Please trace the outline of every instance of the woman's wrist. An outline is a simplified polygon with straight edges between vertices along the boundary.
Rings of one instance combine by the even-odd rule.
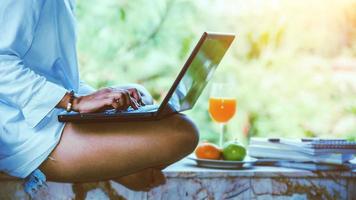
[[[66,106],[66,110],[67,112],[71,112],[72,111],[73,101],[75,97],[74,91],[72,89],[71,92],[69,94],[69,99]]]
[[[66,109],[67,105],[68,101],[69,103],[70,95],[68,91],[63,97],[59,103],[58,103],[56,107],[59,108]]]
[[[57,106],[55,107],[60,108],[67,110],[69,102],[70,103],[72,104],[71,107],[71,111],[79,112],[79,108],[78,107],[81,97],[78,97],[74,95],[73,97],[70,93],[71,92],[67,92],[62,99],[57,105]],[[71,99],[72,97],[72,101]]]
[[[76,112],[79,112],[79,106],[80,100],[83,98],[81,97],[74,96],[74,98],[72,104],[72,110]]]

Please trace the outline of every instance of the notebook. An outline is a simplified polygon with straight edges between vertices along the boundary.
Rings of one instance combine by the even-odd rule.
[[[301,162],[327,163],[337,164],[341,164],[346,162],[354,158],[353,154],[331,153],[326,153],[313,155],[309,154],[299,151],[293,150],[295,149],[282,148],[276,147],[272,145],[268,146],[254,145],[249,145],[248,150],[248,152],[249,156],[257,158],[266,158],[284,160],[291,160]]]
[[[350,141],[348,141],[344,139],[302,139],[299,141],[295,141],[288,139],[284,139],[283,138],[282,143],[291,144],[298,144],[302,146],[317,149],[356,149],[356,142]]]
[[[267,147],[272,146],[276,148],[292,150],[305,153],[312,155],[317,155],[329,153],[352,154],[356,154],[356,142],[352,142],[344,140],[336,140],[314,139],[297,139],[295,140],[291,139],[269,138],[251,138],[250,145],[267,146]]]
[[[289,168],[302,169],[314,171],[331,171],[350,170],[355,169],[355,164],[349,163],[344,163],[339,165],[329,164],[324,164],[308,162],[299,162],[287,161],[277,162],[276,166]]]

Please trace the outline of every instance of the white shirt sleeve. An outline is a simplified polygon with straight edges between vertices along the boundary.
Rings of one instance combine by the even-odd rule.
[[[51,82],[47,81],[45,77],[39,75],[32,71],[30,66],[26,66],[22,59],[31,46],[34,36],[37,23],[40,15],[41,9],[45,1],[41,0],[1,0],[0,11],[0,99],[12,106],[18,107],[22,112],[25,119],[29,126],[33,128],[58,104],[68,90]]]

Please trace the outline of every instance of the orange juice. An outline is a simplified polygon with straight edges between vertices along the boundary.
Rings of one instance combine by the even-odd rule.
[[[225,123],[229,121],[234,115],[236,110],[236,103],[237,105],[236,99],[232,98],[219,98],[211,97],[209,100],[209,111],[211,115],[214,120],[220,123]]]

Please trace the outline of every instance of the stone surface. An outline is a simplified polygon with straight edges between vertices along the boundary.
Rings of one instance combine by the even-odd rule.
[[[297,200],[304,199],[347,199],[356,200],[356,171],[350,172],[313,172],[309,171],[274,167],[257,167],[249,169],[237,170],[229,170],[205,169],[196,167],[192,161],[184,160],[164,170],[167,178],[167,183],[148,192],[134,192],[129,190],[117,183],[110,181],[78,184],[64,183],[55,183],[49,182],[48,187],[42,190],[36,195],[35,199],[58,199],[62,200],[71,199],[126,199],[151,200],[167,199],[171,200],[180,199],[250,199],[258,200],[279,199],[293,199]],[[27,200],[28,196],[24,193],[21,180],[0,180],[0,200],[22,199]]]
[[[216,178],[196,178],[188,179],[189,181],[185,178],[170,178],[166,185],[160,187],[155,189],[148,193],[148,198],[153,200],[158,199],[168,199],[172,200],[189,199],[249,199],[250,195],[250,184],[249,179],[240,179],[236,177],[232,178],[228,178],[224,179]]]
[[[349,179],[348,182],[348,195],[349,199],[356,200],[356,178],[352,178],[354,179]]]

